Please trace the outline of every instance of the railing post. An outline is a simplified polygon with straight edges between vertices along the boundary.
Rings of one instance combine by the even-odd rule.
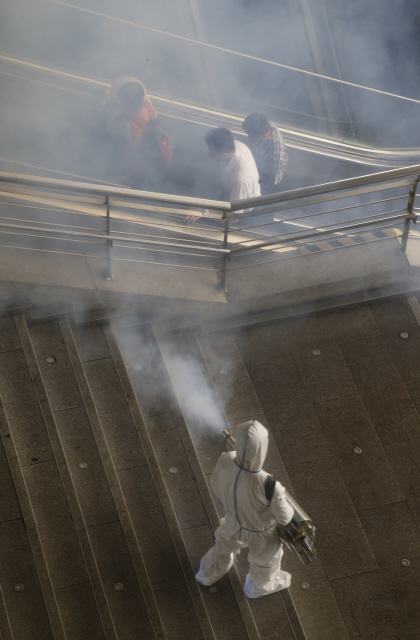
[[[226,282],[227,272],[227,262],[230,256],[224,255],[222,258],[221,281],[221,286],[222,292],[227,293],[227,286]],[[227,217],[228,211],[224,211],[222,219],[224,220],[224,226],[223,249],[227,249],[228,245],[229,221]]]
[[[113,242],[112,240],[107,240],[107,265],[105,271],[105,276],[106,280],[113,280],[112,268],[111,263],[111,254]],[[110,205],[110,200],[109,196],[105,196],[106,212],[106,231],[107,235],[110,235],[111,228]]]
[[[410,226],[410,221],[416,222],[416,217],[413,212],[415,196],[416,196],[416,191],[420,176],[417,176],[413,182],[409,194],[406,212],[407,216],[404,222],[403,232],[402,236],[401,247],[401,252],[405,255],[406,251]]]

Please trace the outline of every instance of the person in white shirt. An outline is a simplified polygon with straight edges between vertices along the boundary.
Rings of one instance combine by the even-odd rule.
[[[220,172],[223,190],[223,196],[224,200],[231,202],[260,195],[259,175],[257,167],[251,151],[245,144],[234,140],[232,133],[226,128],[218,128],[210,131],[205,138],[211,156],[216,158],[220,165]]]
[[[220,175],[222,184],[224,201],[232,202],[261,195],[258,170],[252,154],[249,148],[244,144],[234,140],[232,133],[226,128],[214,128],[205,136],[205,140],[208,146],[209,154],[217,160],[220,164]],[[199,218],[197,216],[191,215],[186,218],[186,222],[193,222]],[[243,209],[236,212],[242,213]]]

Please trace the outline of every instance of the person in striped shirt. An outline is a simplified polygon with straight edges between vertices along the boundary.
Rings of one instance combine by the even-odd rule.
[[[262,113],[255,112],[246,117],[242,125],[242,129],[247,133],[250,148],[254,157],[259,173],[259,182],[262,188],[262,194],[272,193],[278,191],[278,185],[281,181],[285,172],[288,160],[288,156],[285,144],[279,130],[269,122],[268,118]]]

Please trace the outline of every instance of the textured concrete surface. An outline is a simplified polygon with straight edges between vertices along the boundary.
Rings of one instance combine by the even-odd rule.
[[[54,459],[50,443],[31,377],[26,365],[25,355],[21,349],[0,354],[0,392],[6,414],[14,434],[14,439],[19,452],[19,458],[21,466]]]
[[[7,306],[13,298],[26,298],[36,306],[72,304],[75,312],[83,317],[92,313],[121,315],[126,314],[138,315],[144,322],[166,320],[181,322],[188,318],[190,326],[259,312],[273,312],[284,306],[307,304],[340,296],[359,295],[375,290],[379,297],[384,287],[398,286],[402,291],[419,289],[420,274],[411,274],[408,260],[400,254],[398,239],[390,238],[386,241],[365,245],[354,245],[335,250],[301,256],[235,270],[234,257],[228,269],[227,294],[221,291],[218,274],[206,265],[184,264],[182,255],[174,255],[180,262],[172,264],[152,264],[153,252],[142,257],[143,262],[130,259],[113,261],[113,281],[105,279],[106,259],[83,254],[75,255],[73,246],[64,247],[70,253],[62,254],[35,246],[27,248],[8,246],[2,248],[0,290],[0,299]],[[216,259],[216,268],[220,269],[220,260]]]
[[[120,630],[121,635],[129,640],[136,640],[140,635],[147,640],[154,640],[154,634],[143,596],[122,527],[120,522],[110,522],[90,528],[90,536],[95,555],[101,568],[101,574],[108,603],[116,628]],[[113,587],[117,583],[123,585],[122,589],[118,591]]]
[[[286,553],[283,565],[293,573],[291,593],[308,638],[320,640],[355,637],[407,640],[420,628],[417,595],[419,591],[420,479],[418,460],[420,453],[419,418],[420,402],[419,327],[407,300],[402,297],[260,325],[244,330],[233,330],[199,339],[223,408],[243,406],[242,420],[255,417],[269,428],[273,451],[267,459],[266,467],[295,492],[298,499],[317,524],[319,561],[310,567],[298,566]],[[261,408],[253,412],[246,410],[255,394]],[[300,589],[300,581],[310,582],[309,591]],[[407,568],[400,564],[405,557],[411,562]],[[404,330],[410,335],[407,340],[399,336]],[[229,371],[229,377],[220,375],[221,368]],[[352,452],[355,447],[361,447],[361,456]],[[240,420],[231,421],[232,430]]]
[[[105,435],[115,453],[115,465],[117,469],[131,468],[145,463],[144,452],[133,422],[112,358],[108,358],[87,362],[84,366],[87,379]]]
[[[197,570],[200,557],[212,543],[214,519],[208,491],[203,489],[223,444],[215,432],[200,435],[201,423],[189,415],[179,386],[180,409],[175,403],[162,363],[166,361],[176,391],[176,377],[181,375],[180,357],[193,363],[192,374],[211,388],[219,407],[222,429],[255,417],[268,427],[271,445],[265,466],[293,492],[318,526],[318,562],[306,568],[286,553],[282,565],[294,575],[290,593],[309,640],[347,640],[355,636],[373,640],[404,640],[420,638],[418,595],[420,588],[420,368],[418,364],[419,327],[404,296],[306,317],[299,317],[198,339],[189,331],[160,335],[156,344],[140,329],[121,330],[120,343],[172,505],[178,519],[193,571]],[[107,334],[99,324],[74,332],[87,378],[117,470],[111,484],[118,478],[134,530],[126,536],[104,467],[86,404],[87,383],[83,389],[60,324],[51,322],[31,325],[30,333],[70,474],[84,515],[112,617],[127,638],[155,638],[132,555],[130,536],[135,534],[168,640],[203,636],[176,542],[135,425],[131,399],[121,380]],[[25,531],[19,500],[13,488],[7,457],[0,448],[1,495],[0,524],[3,598],[14,633],[25,639],[52,638],[34,558],[44,551],[56,593],[57,604],[69,639],[105,637],[81,548],[59,475],[32,377],[13,324],[3,317],[0,335],[0,393],[5,413],[2,435],[8,456],[7,422],[19,455],[43,548],[37,550],[31,541],[34,528]],[[293,639],[280,594],[248,603],[240,600],[241,586],[226,575],[213,594],[203,590],[202,597],[217,640],[242,640],[246,633],[243,616],[247,606],[264,640]],[[242,581],[247,570],[246,554],[241,554],[237,567]],[[52,367],[43,361],[50,352],[58,358]],[[22,593],[12,590],[16,581],[26,585]],[[181,423],[185,417],[191,435],[189,440]],[[89,465],[84,471],[77,467],[82,457]],[[161,347],[166,360],[159,359],[155,345]],[[25,624],[25,616],[32,616],[33,628]],[[307,591],[300,589],[303,580],[311,585]],[[124,584],[121,592],[113,589],[116,582]],[[76,608],[84,622],[71,614]]]
[[[246,630],[238,608],[232,605],[232,593],[228,576],[224,576],[217,584],[217,591],[213,594],[207,589],[202,589],[202,595],[212,623],[216,633],[216,637],[222,640],[242,640],[246,635]],[[190,528],[183,531],[183,537],[186,544],[189,556],[193,567],[198,568],[201,558],[213,544],[214,539],[213,532],[209,524],[203,526]]]
[[[374,243],[367,246],[355,245],[335,251],[324,252],[291,258],[258,266],[229,271],[230,300],[238,301],[257,296],[261,297],[287,291],[294,292],[313,286],[330,286],[337,282],[349,280],[353,278],[368,278],[372,289],[375,285],[375,281],[379,285],[384,284],[383,275],[387,272],[392,281],[392,270],[396,275],[399,270],[405,271],[408,275],[409,263],[399,252],[399,244],[397,238],[392,238],[388,241],[381,242],[379,246]]]
[[[87,582],[59,590],[56,595],[58,604],[65,628],[67,637],[72,640],[84,638],[88,639],[93,638],[96,640],[107,640],[100,621],[90,583]]]
[[[11,626],[15,636],[27,640],[38,640],[43,637],[47,640],[53,640],[54,636],[51,628],[40,585],[24,524],[21,518],[0,524],[0,561],[2,569],[1,576],[3,598],[8,611]],[[16,584],[21,584],[24,588],[20,593],[14,590]]]
[[[127,504],[131,514],[134,527],[143,554],[146,567],[153,590],[162,589],[185,584],[185,580],[180,563],[156,489],[148,465],[134,468],[121,470],[118,475]]]

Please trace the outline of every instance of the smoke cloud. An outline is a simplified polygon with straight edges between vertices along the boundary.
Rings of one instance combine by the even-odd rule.
[[[166,362],[176,394],[181,406],[186,420],[188,424],[193,424],[203,430],[210,431],[219,435],[222,429],[226,428],[226,419],[220,405],[220,403],[214,388],[210,386],[203,377],[198,369],[196,361],[192,358],[183,358],[179,356],[173,356]],[[229,379],[227,375],[227,384]]]
[[[300,1],[248,0],[183,0],[148,3],[77,0],[68,4],[46,0],[4,0],[0,8],[0,35],[3,53],[106,82],[124,74],[141,78],[150,93],[172,99],[216,108],[241,115],[260,109],[282,126],[353,142],[381,146],[420,146],[420,105],[313,78],[263,61],[270,61],[419,99],[419,51],[420,9],[416,0],[347,3],[334,0]],[[106,164],[109,151],[86,133],[92,117],[92,88],[71,85],[36,72],[23,74],[21,70],[7,69],[1,64],[0,83],[4,109],[0,126],[2,156],[71,173],[115,182],[115,167]],[[176,172],[161,189],[205,196],[213,190],[216,180],[202,140],[207,128],[171,118],[163,118],[176,147]],[[224,49],[218,50],[195,43],[199,41]]]

